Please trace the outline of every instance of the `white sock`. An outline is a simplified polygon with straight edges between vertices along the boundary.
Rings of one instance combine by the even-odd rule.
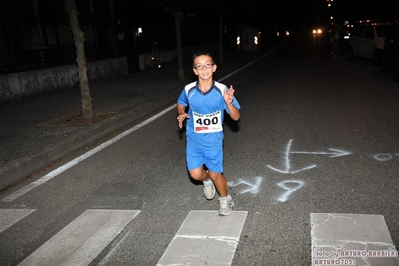
[[[225,200],[226,199],[230,199],[230,195],[228,195],[224,197],[219,197],[219,199]]]
[[[206,186],[208,186],[212,184],[212,182],[210,178],[209,180],[205,181],[203,181],[203,184]]]

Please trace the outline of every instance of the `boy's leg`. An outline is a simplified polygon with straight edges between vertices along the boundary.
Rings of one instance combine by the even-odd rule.
[[[219,198],[220,207],[219,210],[219,215],[222,216],[230,215],[234,206],[234,202],[228,192],[227,180],[223,174],[223,149],[218,151],[210,152],[207,155],[207,160],[208,174],[210,178],[215,185],[220,197]]]
[[[204,186],[203,188],[203,192],[206,199],[211,200],[213,199],[216,193],[215,187],[214,184],[210,178],[207,171],[202,167],[200,167],[189,171],[190,176],[194,179],[198,181],[202,181]]]
[[[194,147],[187,146],[186,151],[186,156],[187,166],[190,175],[193,179],[198,181],[202,181],[204,186],[203,188],[203,192],[206,199],[210,200],[214,198],[216,191],[214,185],[210,179],[208,174],[205,170],[203,166],[205,162],[204,157],[204,152],[201,150]]]
[[[210,178],[208,174],[203,167],[200,167],[189,171],[190,176],[195,180],[200,181],[208,181]]]
[[[207,181],[210,179],[214,184],[218,192],[220,197],[224,197],[228,195],[228,191],[227,180],[223,174],[221,173],[215,173],[209,170],[208,169],[208,173],[203,167],[200,167],[189,171],[190,176],[194,179],[198,181]]]
[[[208,173],[205,170],[203,166],[205,162],[204,160],[203,151],[198,149],[194,147],[187,146],[186,149],[186,161],[190,176],[195,180],[200,181],[208,181],[209,179]]]
[[[221,173],[216,173],[209,171],[209,176],[215,185],[220,197],[219,198],[220,207],[219,210],[219,216],[225,216],[230,215],[235,205],[233,200],[229,194],[228,195],[228,190],[227,181],[223,174]]]
[[[222,173],[215,173],[209,170],[208,169],[208,173],[203,167],[200,167],[189,171],[191,177],[196,180],[205,182],[210,180],[214,183],[207,187],[204,182],[204,194],[207,199],[211,199],[214,197],[215,193],[213,186],[213,184],[215,185],[220,197],[219,198],[220,205],[219,212],[219,216],[225,216],[230,215],[235,205],[231,197],[228,193],[227,181]],[[208,194],[209,191],[209,195]]]
[[[209,178],[210,178],[215,185],[217,190],[219,194],[219,196],[224,197],[228,195],[227,181],[225,177],[222,173],[215,173],[211,171],[208,171]]]

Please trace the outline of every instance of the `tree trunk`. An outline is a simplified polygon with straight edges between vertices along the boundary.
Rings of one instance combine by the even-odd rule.
[[[71,30],[72,30],[75,42],[77,58],[76,60],[78,67],[79,81],[79,85],[81,93],[82,115],[83,119],[91,119],[94,115],[92,107],[87,71],[86,61],[85,57],[84,44],[85,39],[84,34],[81,30],[79,25],[78,16],[75,0],[65,0],[66,7],[69,14]]]
[[[224,32],[223,20],[223,16],[221,12],[219,15],[219,64],[221,64],[222,66],[224,59],[224,47],[223,42],[224,42],[223,38]]]
[[[178,66],[178,74],[179,80],[183,80],[185,79],[184,70],[183,60],[182,45],[182,40],[180,22],[180,12],[176,5],[174,11],[175,24],[176,38],[176,50]]]

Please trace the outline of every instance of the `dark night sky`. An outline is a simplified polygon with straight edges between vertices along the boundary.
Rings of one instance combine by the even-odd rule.
[[[334,12],[341,20],[350,19],[354,20],[365,19],[390,19],[394,18],[399,19],[398,7],[399,1],[397,0],[335,0],[331,3],[334,3],[332,8],[327,8],[326,4],[328,0],[309,0],[305,1],[295,0],[279,0],[274,4],[266,0],[263,5],[267,8],[267,6],[274,5],[278,7],[275,11],[274,16],[283,18],[292,17],[297,20],[306,21],[311,21],[315,19],[320,15],[322,15],[326,12]]]
[[[317,25],[326,26],[331,15],[341,24],[345,19],[351,21],[363,19],[399,19],[399,15],[397,7],[399,0],[333,0],[333,7],[327,8],[327,0],[223,0],[223,14],[229,33],[235,36],[238,28],[242,24],[256,27],[266,34],[274,34],[275,29],[283,30],[284,28],[289,29],[292,34],[299,33],[303,30]],[[134,27],[145,27],[146,33],[151,32],[153,36],[148,36],[149,40],[156,39],[169,39],[171,43],[173,39],[170,29],[173,30],[174,24],[173,16],[166,11],[166,6],[173,7],[174,0],[113,0],[115,20],[122,21],[120,25],[125,32],[132,34]],[[185,20],[181,23],[187,40],[198,41],[192,35],[194,34],[214,39],[218,37],[217,32],[209,29],[214,29],[218,22],[218,14],[217,10],[220,0],[180,0],[184,3],[182,12],[186,14]],[[93,3],[97,21],[110,16],[110,0],[77,0],[81,22],[86,23],[85,19],[89,21],[91,17],[90,12],[90,3]],[[41,10],[51,10],[50,14],[56,18],[64,8],[64,0],[36,0]],[[1,6],[32,6],[33,0],[18,0],[10,1],[0,0]],[[188,18],[187,14],[196,14],[197,17]],[[142,38],[146,37],[144,33]]]
[[[398,7],[398,0],[341,0],[339,9],[344,19],[350,18],[355,20],[362,19],[390,19],[399,18]]]
[[[282,25],[286,25],[291,28],[295,28],[309,27],[318,24],[326,24],[331,15],[340,23],[346,20],[352,21],[364,19],[385,19],[390,20],[395,19],[399,19],[399,15],[398,8],[399,0],[333,0],[333,7],[327,7],[327,0],[308,0],[304,1],[298,0],[277,0],[273,1],[247,0],[246,2],[255,1],[258,7],[256,15],[260,23],[273,23]]]
[[[259,23],[271,22],[292,24],[297,23],[301,24],[308,23],[314,23],[326,16],[326,4],[328,0],[223,0],[224,8],[226,12],[226,16],[236,16],[239,14],[247,21],[251,24],[255,21]],[[331,8],[341,20],[378,19],[388,18],[389,19],[399,19],[399,15],[398,8],[399,0],[333,0],[335,7]],[[115,6],[121,5],[142,6],[150,6],[171,5],[172,0],[113,0]],[[186,5],[191,2],[191,5],[208,5],[210,4],[217,5],[220,0],[186,0]],[[32,5],[32,0],[18,0],[10,1],[0,0],[0,2],[9,5]],[[62,6],[65,0],[36,0],[39,5],[53,6],[57,3]],[[110,6],[106,3],[110,0],[96,0],[92,2],[96,5]],[[77,3],[89,3],[89,0],[76,0]],[[144,14],[150,18],[151,14]],[[139,15],[145,15],[140,11]]]
[[[237,26],[241,24],[258,27],[263,32],[268,32],[272,29],[279,28],[287,28],[294,34],[301,31],[302,29],[312,27],[316,25],[327,25],[330,16],[332,15],[341,23],[345,20],[353,21],[363,19],[384,19],[399,18],[399,14],[395,14],[395,5],[399,0],[333,0],[333,7],[327,8],[327,0],[238,0],[223,0],[224,17],[230,27],[235,33]],[[149,0],[145,1],[133,0],[113,0],[120,1],[130,6],[131,10],[128,11],[126,18],[137,21],[142,21],[142,19],[149,21],[161,21],[162,19],[174,22],[172,18],[162,14],[162,10],[159,10],[161,14],[156,16],[151,15],[151,6],[160,6],[174,1],[166,0]],[[197,7],[193,11],[181,10],[186,13],[198,13],[199,24],[192,24],[193,31],[198,30],[198,27],[207,28],[206,24],[215,25],[215,18],[208,17],[212,10]],[[211,3],[219,3],[218,1],[196,0],[190,0],[191,6],[199,6]],[[183,27],[188,24],[182,22]],[[201,13],[204,9],[209,10]]]

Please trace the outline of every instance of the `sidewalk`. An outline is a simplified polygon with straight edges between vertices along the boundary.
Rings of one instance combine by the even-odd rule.
[[[90,123],[84,123],[78,116],[81,111],[80,100],[80,92],[78,87],[52,92],[15,101],[0,104],[0,191],[30,176],[71,152],[75,150],[86,146],[111,132],[115,132],[154,114],[174,104],[184,85],[196,79],[190,67],[192,62],[184,61],[186,78],[183,82],[178,80],[176,62],[163,65],[161,69],[150,69],[121,78],[89,84],[95,117]],[[242,54],[232,51],[226,53],[224,57],[224,65],[218,65],[218,69],[214,76],[216,80],[236,70],[274,48],[279,44],[273,44],[258,53],[246,53]]]

